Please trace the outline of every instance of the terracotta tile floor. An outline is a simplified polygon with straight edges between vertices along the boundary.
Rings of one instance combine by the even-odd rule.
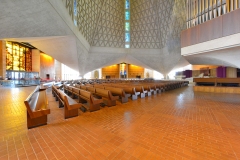
[[[51,94],[48,90],[49,105],[51,109],[51,113],[48,118],[48,125],[28,130],[26,126],[26,109],[23,102],[35,87],[21,88],[6,88],[0,87],[0,159],[6,160],[15,159],[78,159],[82,160],[87,159],[95,159],[99,160],[104,159],[144,159],[148,160],[171,159],[197,159],[201,160],[206,159],[226,160],[233,159],[240,159],[240,95],[228,94],[193,93],[192,87],[187,87],[165,92],[161,94],[129,102],[124,105],[117,101],[117,106],[109,108],[105,106],[98,111],[90,113],[91,112],[80,113],[79,117],[63,120],[63,109],[59,109]]]

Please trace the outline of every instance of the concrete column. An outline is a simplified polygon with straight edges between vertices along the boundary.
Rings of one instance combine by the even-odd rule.
[[[62,62],[60,62],[55,59],[55,76],[57,81],[58,79],[62,80],[62,68],[61,65],[62,67],[61,63]]]
[[[6,74],[6,42],[4,41],[0,41],[0,76],[3,78],[5,78]]]
[[[169,79],[169,78],[168,74],[164,74],[164,79]]]

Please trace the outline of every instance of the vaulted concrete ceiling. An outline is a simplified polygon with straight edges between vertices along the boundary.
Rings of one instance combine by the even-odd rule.
[[[165,74],[171,71],[174,67],[186,65],[189,63],[181,56],[180,39],[180,33],[185,27],[185,0],[131,0],[131,49],[124,49],[124,0],[77,0],[78,13],[77,14],[77,26],[74,25],[73,16],[73,0],[67,0],[60,1],[52,0],[2,0],[0,7],[0,20],[1,24],[0,31],[0,39],[29,42],[34,46],[52,56],[56,59],[74,69],[79,71],[82,75],[92,70],[108,65],[124,62],[130,63],[153,69]]]

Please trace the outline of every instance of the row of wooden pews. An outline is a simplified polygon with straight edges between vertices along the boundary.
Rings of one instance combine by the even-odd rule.
[[[68,85],[64,85],[64,92],[69,95],[73,98],[78,98],[81,103],[83,102],[80,96],[79,95],[85,91],[91,93],[93,98],[100,99],[102,99],[102,103],[106,103],[105,104],[110,107],[116,105],[116,101],[118,100],[122,103],[127,103],[130,96],[132,100],[136,100],[139,96],[139,98],[142,98],[153,95],[158,94],[165,91],[182,87],[182,86],[186,86],[188,83],[184,81],[124,81],[120,83],[91,83],[79,84],[75,84],[71,83],[72,85],[73,86]],[[90,111],[94,111],[100,109],[100,105],[96,108],[90,107],[87,109]],[[91,103],[94,103],[92,102],[87,102],[91,105],[88,106],[92,106]]]
[[[156,81],[146,80],[148,81],[140,80],[116,80],[112,81],[100,80],[93,80],[89,81],[68,81],[63,85],[60,83],[52,86],[52,93],[55,98],[55,100],[59,102],[59,108],[64,107],[64,119],[78,116],[79,112],[77,110],[83,107],[91,112],[99,110],[103,103],[110,107],[116,105],[116,101],[118,100],[122,103],[127,103],[130,97],[133,101],[134,100],[161,93],[165,91],[182,87],[188,85],[188,81]],[[50,110],[48,106],[45,89],[42,89],[38,86],[34,91],[24,102],[26,106],[27,110],[27,122],[28,128],[31,128],[46,124],[47,124],[47,115],[50,114]],[[76,98],[78,99],[76,102]]]

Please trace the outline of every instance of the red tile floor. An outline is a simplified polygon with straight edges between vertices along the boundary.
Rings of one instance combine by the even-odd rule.
[[[115,107],[104,107],[100,110],[95,112],[86,112],[84,113],[79,110],[80,116],[66,120],[63,117],[63,109],[59,109],[50,91],[48,91],[49,106],[52,111],[48,118],[48,125],[43,126],[28,130],[26,123],[26,109],[23,102],[35,87],[21,88],[8,88],[0,87],[0,160],[15,159],[27,159],[31,160],[36,159],[78,159],[82,160],[87,159],[94,159],[98,160],[105,159],[142,159],[149,160],[174,159],[178,160],[185,159],[195,159],[204,160],[214,159],[219,160],[240,159],[240,95],[232,94],[194,93],[192,87],[186,87],[166,92],[143,99],[139,99],[122,105],[119,101]]]

